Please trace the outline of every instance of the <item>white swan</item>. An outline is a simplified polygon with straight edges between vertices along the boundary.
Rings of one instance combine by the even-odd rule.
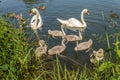
[[[48,30],[48,34],[52,36],[53,38],[56,37],[62,37],[63,35],[64,34],[60,31],[56,30]]]
[[[54,47],[48,50],[48,54],[50,55],[54,55],[62,53],[66,48],[66,45],[64,44],[66,40],[64,39],[62,39],[61,44],[61,45],[54,46]]]
[[[82,42],[78,44],[78,43],[77,41],[77,46],[73,49],[76,51],[80,51],[88,49],[92,46],[93,42],[92,39],[87,40],[89,41],[83,42]]]
[[[34,15],[31,20],[30,22],[30,26],[33,30],[36,29],[41,29],[43,24],[43,23],[40,13],[39,15],[39,11],[35,8],[34,8],[32,9],[31,9],[29,13],[30,13],[30,15],[34,14]]]
[[[83,9],[81,13],[81,22],[75,18],[69,18],[68,20],[64,20],[57,18],[57,20],[61,23],[62,27],[64,27],[71,30],[76,31],[76,30],[83,31],[86,27],[87,25],[85,21],[83,15],[85,14],[83,13],[89,14],[89,10],[87,9]]]

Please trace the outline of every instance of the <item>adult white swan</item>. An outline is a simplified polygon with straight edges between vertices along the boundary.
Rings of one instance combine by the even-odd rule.
[[[31,19],[30,23],[30,27],[31,27],[38,38],[40,40],[37,29],[40,29],[41,31],[43,23],[40,13],[39,15],[39,11],[35,8],[34,8],[32,9],[31,9],[29,13],[30,13],[30,15],[34,14],[34,15]]]
[[[35,8],[31,9],[29,13],[30,13],[30,15],[34,14],[34,15],[31,20],[30,23],[30,27],[33,29],[41,29],[43,24],[43,23],[40,13],[39,15],[39,11]]]
[[[81,13],[81,21],[80,21],[75,18],[69,18],[68,20],[64,20],[57,18],[57,20],[61,23],[62,27],[75,31],[77,30],[82,31],[86,28],[87,25],[84,19],[84,15],[85,13],[89,15],[89,10],[87,9],[83,9]]]

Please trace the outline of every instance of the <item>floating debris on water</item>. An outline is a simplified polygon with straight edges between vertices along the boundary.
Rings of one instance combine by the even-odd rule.
[[[119,15],[115,13],[112,11],[110,11],[110,17],[113,18],[119,18]]]
[[[40,10],[45,10],[47,8],[43,5],[42,5],[37,8]]]

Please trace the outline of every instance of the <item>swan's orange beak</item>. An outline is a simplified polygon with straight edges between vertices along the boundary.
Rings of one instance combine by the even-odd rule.
[[[30,16],[33,14],[31,10],[29,12]]]
[[[90,15],[90,13],[87,13],[87,15]]]

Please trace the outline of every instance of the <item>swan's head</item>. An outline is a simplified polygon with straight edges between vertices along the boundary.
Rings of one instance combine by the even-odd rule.
[[[51,34],[51,30],[48,30],[48,34]]]
[[[88,15],[89,15],[89,10],[87,9],[83,9],[83,11],[82,12]]]
[[[66,38],[64,38],[66,37],[62,38],[62,42],[65,44],[69,43],[68,42]]]
[[[34,8],[30,10],[29,13],[30,15],[35,14],[35,15],[38,14],[38,10],[35,8]]]
[[[45,45],[45,41],[43,40],[39,40],[39,42],[38,42],[40,46],[44,46]]]
[[[77,53],[77,49],[78,50],[76,46],[74,49]]]
[[[88,41],[89,45],[92,45],[93,43],[92,39],[89,39]]]

